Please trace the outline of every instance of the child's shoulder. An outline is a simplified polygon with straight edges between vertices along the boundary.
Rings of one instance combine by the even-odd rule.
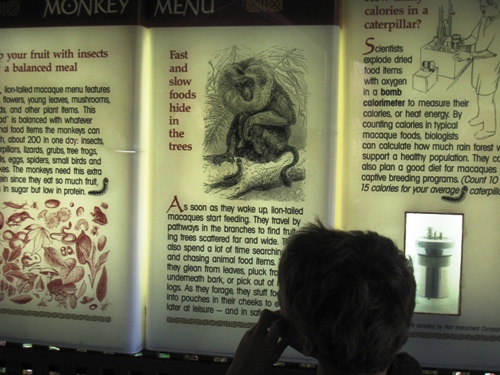
[[[417,360],[408,354],[404,352],[397,354],[390,367],[387,375],[422,375],[422,370],[420,365]]]

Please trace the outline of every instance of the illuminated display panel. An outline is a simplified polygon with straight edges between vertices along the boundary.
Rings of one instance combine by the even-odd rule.
[[[286,237],[302,224],[317,217],[342,229],[372,229],[392,238],[413,258],[419,291],[411,336],[405,348],[427,367],[498,368],[499,302],[495,290],[498,280],[497,222],[498,204],[497,76],[490,65],[496,66],[498,18],[495,9],[464,0],[403,3],[353,2],[343,4],[342,29],[332,26],[331,7],[316,13],[319,20],[293,18],[295,9],[250,8],[249,13],[260,11],[258,28],[241,12],[235,18],[230,6],[216,12],[145,7],[144,26],[137,26],[137,2],[111,4],[116,7],[86,15],[86,8],[30,8],[25,24],[54,27],[20,28],[14,17],[3,17],[0,42],[0,164],[2,267],[0,298],[2,338],[117,351],[135,351],[142,347],[144,299],[148,299],[146,345],[153,349],[230,355],[244,330],[254,323],[262,307],[277,309],[275,268]],[[234,149],[234,131],[250,117],[239,112],[255,93],[249,89],[254,76],[267,77],[269,89],[282,100],[280,110],[286,131],[271,132],[274,154],[262,156],[260,145],[250,142]],[[231,76],[250,69],[238,86],[242,101],[230,102]],[[294,352],[285,357],[303,361]],[[342,72],[336,80],[337,64]]]
[[[345,59],[343,63],[345,113],[341,126],[345,151],[341,206],[343,227],[375,230],[394,239],[413,261],[418,287],[416,313],[413,319],[411,337],[404,349],[416,357],[424,367],[465,368],[489,370],[499,368],[498,345],[500,338],[500,303],[496,289],[499,279],[495,268],[498,263],[498,213],[499,207],[498,152],[500,145],[496,131],[498,113],[494,105],[498,99],[498,75],[490,66],[497,66],[499,16],[494,6],[479,7],[484,2],[449,0],[410,2],[348,2],[344,4],[342,41]]]

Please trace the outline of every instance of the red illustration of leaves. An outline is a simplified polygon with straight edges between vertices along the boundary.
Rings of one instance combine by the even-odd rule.
[[[10,297],[16,294],[16,289],[13,285],[9,285],[8,292],[8,296]]]
[[[96,296],[101,303],[104,299],[107,293],[107,280],[108,282],[106,266],[104,266],[98,284],[97,283]]]
[[[9,276],[17,278],[21,280],[26,280],[26,278],[23,272],[14,270],[10,270],[12,271],[9,271],[4,274],[6,277]]]
[[[87,284],[86,284],[85,280],[84,280],[79,289],[76,297],[79,298],[81,298],[85,293],[87,288]]]
[[[22,249],[21,247],[17,247],[15,248],[14,248],[12,252],[11,251],[9,258],[8,256],[8,261],[11,262],[15,261],[21,254],[22,253]]]
[[[62,270],[60,274],[64,284],[77,283],[84,278],[85,274],[84,268],[81,266],[79,266],[71,270],[67,268]],[[66,271],[70,271],[67,273],[66,275]]]
[[[95,267],[98,271],[102,265],[103,266],[106,262],[108,257],[109,251],[105,252],[106,253],[101,254]]]
[[[28,278],[21,270],[19,266],[17,264],[13,263],[6,263],[2,268],[2,270],[6,279],[11,282],[14,282],[14,278],[20,279],[23,280],[27,280]]]
[[[4,274],[13,271],[20,271],[21,269],[17,264],[13,263],[6,263],[6,264],[2,266],[2,270]]]
[[[14,277],[8,275],[4,275],[5,279],[12,283],[15,281]]]
[[[45,252],[44,255],[46,262],[52,266],[53,267],[66,267],[66,265],[60,253],[55,249],[51,247],[44,247]]]
[[[73,258],[68,258],[70,259],[66,259],[64,262],[66,266],[70,271],[74,269],[76,265],[76,260]]]
[[[32,299],[33,298],[29,295],[28,295],[24,294],[26,295],[21,295],[11,298],[10,300],[15,303],[20,304],[25,304],[31,301]]]
[[[32,224],[24,228],[29,231],[27,236],[30,241],[33,240],[34,245],[35,249],[39,249],[38,246],[40,242],[42,247],[47,246],[51,244],[52,242],[50,238],[50,235],[49,231],[40,225],[36,224]]]
[[[0,291],[4,292],[8,290],[9,286],[9,285],[5,280],[1,280],[0,283]]]

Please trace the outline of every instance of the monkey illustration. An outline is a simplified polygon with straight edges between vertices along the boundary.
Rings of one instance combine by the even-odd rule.
[[[291,183],[286,172],[298,162],[299,156],[297,149],[289,144],[290,134],[290,126],[296,123],[296,118],[292,101],[286,91],[275,79],[273,69],[264,61],[254,58],[250,58],[234,63],[228,64],[221,70],[217,85],[218,90],[222,103],[234,116],[226,137],[227,152],[215,156],[213,161],[216,165],[227,161],[234,163],[235,157],[242,157],[257,163],[265,163],[278,160],[286,152],[292,152],[293,160],[281,170],[280,177],[284,185],[290,187]]]

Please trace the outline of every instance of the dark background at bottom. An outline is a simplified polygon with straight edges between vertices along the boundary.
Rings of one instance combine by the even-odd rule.
[[[136,355],[117,354],[69,349],[51,348],[44,346],[33,346],[25,349],[22,344],[7,343],[0,347],[0,374],[19,375],[111,375],[224,375],[229,365],[230,359],[177,354],[168,354],[148,351],[144,351]],[[295,364],[281,364],[274,367],[270,375],[315,375],[315,370],[312,366],[305,367]],[[484,375],[485,371],[469,371],[465,369],[424,369],[424,374],[435,375],[454,375],[457,371],[461,370],[463,375]]]

